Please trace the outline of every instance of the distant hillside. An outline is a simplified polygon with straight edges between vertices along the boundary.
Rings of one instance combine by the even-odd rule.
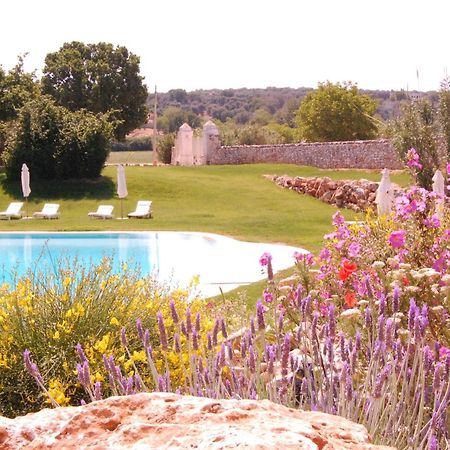
[[[189,112],[214,118],[224,122],[228,119],[232,119],[238,124],[245,124],[249,123],[260,124],[271,122],[285,123],[293,126],[294,117],[301,101],[313,88],[281,88],[269,87],[265,89],[249,89],[245,88],[221,90],[217,89],[209,90],[199,90],[188,92],[182,89],[175,89],[165,93],[158,93],[158,114],[163,114],[168,107],[177,107]],[[420,92],[365,90],[359,91],[370,96],[378,102],[377,117],[384,121],[396,116],[400,113],[402,104],[412,98],[426,98],[434,104],[438,102],[438,93],[434,91],[430,92]],[[151,112],[154,102],[154,93],[148,97],[148,105]]]

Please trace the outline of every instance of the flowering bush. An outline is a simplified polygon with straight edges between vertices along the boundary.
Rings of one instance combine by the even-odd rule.
[[[94,401],[110,394],[123,395],[147,390],[170,391],[214,398],[235,398],[268,399],[289,406],[338,414],[365,425],[375,441],[402,449],[430,449],[447,448],[450,444],[450,251],[449,212],[443,208],[439,218],[435,213],[441,199],[419,188],[414,188],[398,199],[395,214],[378,219],[369,216],[363,224],[348,225],[339,212],[333,216],[334,232],[326,236],[326,245],[317,257],[298,253],[294,255],[296,270],[291,277],[281,280],[274,278],[271,254],[263,254],[259,261],[269,281],[246,327],[231,333],[222,317],[212,322],[189,306],[171,301],[160,302],[155,322],[148,327],[138,318],[132,328],[121,328],[120,336],[121,350],[114,346],[104,348],[102,380],[95,375],[100,369],[89,358],[89,344],[75,347],[79,358],[76,368],[79,383],[87,394],[83,401]],[[25,366],[45,394],[55,403],[65,403],[54,395],[55,385],[45,386],[46,373],[40,371],[32,359],[35,354],[24,351]],[[140,348],[133,350],[131,336],[135,336]]]
[[[127,372],[133,371],[132,364],[140,365],[146,356],[139,352],[139,338],[136,332],[130,335],[129,357],[120,346],[121,327],[133,328],[137,317],[142,318],[142,325],[150,330],[148,340],[153,344],[159,340],[156,314],[159,309],[166,318],[170,315],[168,305],[170,297],[177,305],[186,303],[188,292],[181,290],[169,292],[168,288],[151,278],[141,278],[138,272],[123,265],[120,274],[113,274],[110,259],[105,259],[99,266],[85,267],[79,264],[61,262],[55,273],[36,273],[20,280],[12,291],[6,284],[0,288],[0,406],[2,415],[13,416],[42,408],[48,400],[37,388],[28,375],[23,372],[23,364],[21,356],[25,349],[29,350],[38,364],[48,385],[48,393],[61,405],[79,405],[83,391],[73,370],[77,361],[76,344],[80,343],[89,362],[94,381],[102,381],[107,378],[103,363],[103,354],[113,355],[120,361],[129,361],[126,366]],[[194,314],[204,306],[204,300],[195,299],[191,306]]]

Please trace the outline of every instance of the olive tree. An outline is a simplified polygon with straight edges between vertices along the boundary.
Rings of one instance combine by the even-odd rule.
[[[303,140],[311,142],[342,141],[349,140],[372,139],[377,136],[377,126],[373,117],[377,106],[376,101],[366,95],[360,94],[356,85],[349,82],[334,84],[330,82],[318,84],[318,89],[309,93],[301,103],[296,115],[296,119],[300,134]]]

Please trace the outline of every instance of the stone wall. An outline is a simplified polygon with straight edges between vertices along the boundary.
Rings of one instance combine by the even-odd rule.
[[[347,168],[373,169],[377,170],[385,168],[391,169],[402,169],[403,165],[400,161],[395,150],[389,140],[370,140],[364,141],[327,142],[323,143],[305,143],[270,145],[248,145],[216,147],[209,155],[209,164],[238,164],[261,163],[284,163],[311,166],[328,169]]]

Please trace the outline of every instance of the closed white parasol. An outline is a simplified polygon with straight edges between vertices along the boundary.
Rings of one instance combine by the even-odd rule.
[[[377,210],[378,216],[385,215],[389,215],[391,212],[394,200],[393,188],[390,179],[389,170],[385,168],[382,172],[382,178],[376,193],[375,202],[377,205]]]
[[[436,213],[439,219],[443,220],[442,219],[444,215],[444,205],[443,200],[445,196],[445,179],[441,171],[438,169],[433,176],[432,181],[433,179],[432,190],[442,198],[438,201],[436,208]]]
[[[30,175],[29,170],[26,164],[24,163],[23,163],[21,171],[21,182],[23,195],[26,201],[26,214],[28,217],[28,196],[29,196],[31,192],[30,183]]]
[[[127,197],[128,193],[126,184],[126,180],[124,167],[120,164],[119,164],[117,168],[117,192],[118,196],[121,200],[121,217],[123,220],[123,198]]]

